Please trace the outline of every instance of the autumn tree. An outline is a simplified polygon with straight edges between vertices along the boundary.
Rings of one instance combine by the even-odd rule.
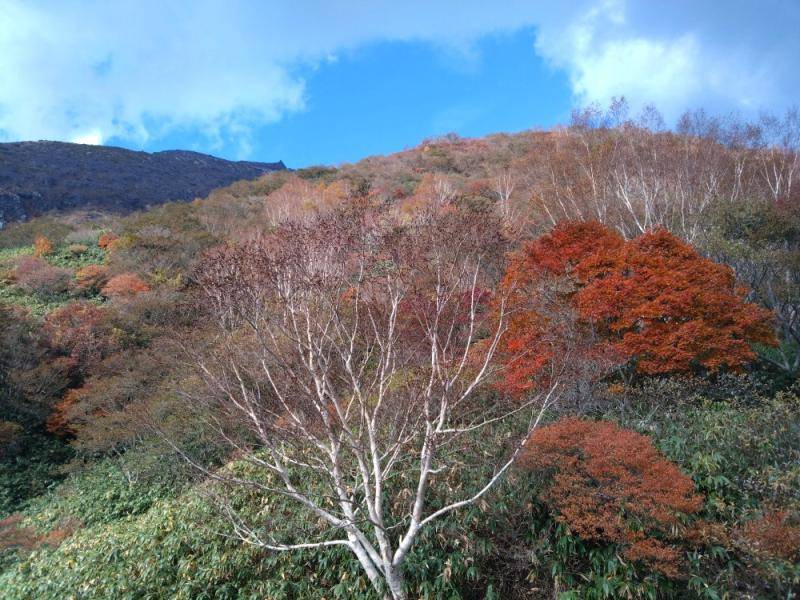
[[[394,598],[407,598],[404,569],[408,555],[423,530],[446,514],[477,501],[504,476],[547,401],[539,397],[511,405],[486,394],[488,382],[499,373],[493,356],[507,321],[501,297],[494,300],[501,307],[493,320],[484,300],[492,252],[498,241],[498,223],[485,216],[445,205],[423,211],[409,221],[353,203],[307,221],[285,223],[263,238],[221,248],[206,256],[197,278],[218,328],[217,344],[203,352],[193,352],[205,389],[200,395],[187,394],[186,406],[229,445],[238,461],[223,470],[209,469],[176,444],[185,457],[220,484],[247,488],[265,498],[278,493],[290,498],[315,527],[295,532],[294,539],[275,539],[269,514],[249,519],[223,491],[215,497],[240,539],[274,552],[342,545],[353,551],[375,589]],[[448,484],[464,448],[476,445],[494,468],[477,494],[459,496]],[[514,414],[524,430],[510,447],[484,447],[484,428]],[[448,502],[430,505],[434,491]]]
[[[596,222],[559,224],[554,230],[513,255],[501,287],[510,294],[509,305],[515,309],[500,348],[510,368],[503,386],[510,391],[522,392],[533,387],[535,378],[546,378],[545,367],[563,369],[564,355],[573,360],[594,360],[607,367],[629,361],[641,375],[654,375],[689,371],[699,368],[712,372],[723,368],[738,369],[756,358],[752,343],[774,344],[770,312],[746,301],[746,291],[737,285],[732,269],[700,256],[696,250],[661,228],[628,241]]]
[[[131,298],[142,292],[146,292],[150,290],[150,286],[137,275],[133,273],[122,273],[111,278],[101,290],[102,295],[114,299],[126,299]]]
[[[129,448],[146,436],[152,436],[152,431],[139,414],[144,406],[151,402],[158,404],[162,411],[172,400],[160,388],[176,368],[185,365],[174,356],[176,349],[174,344],[162,339],[156,339],[146,348],[116,349],[91,367],[77,387],[66,390],[54,405],[46,421],[46,427],[52,433],[71,436],[73,449],[90,455]],[[193,435],[199,426],[196,421],[184,425],[184,435]]]
[[[263,216],[268,227],[287,220],[297,220],[307,217],[312,217],[316,213],[324,213],[335,207],[348,197],[349,193],[347,182],[343,180],[336,180],[329,183],[321,182],[315,184],[293,175],[282,185],[266,197],[263,204]]]
[[[578,267],[579,277],[587,282],[576,298],[576,304],[583,318],[604,328],[620,352],[636,361],[637,371],[650,375],[686,371],[698,366],[712,372],[724,367],[736,370],[756,359],[752,343],[774,345],[771,312],[746,301],[746,290],[737,284],[733,270],[703,257],[692,247],[661,228],[645,234],[625,244],[615,257],[601,254],[589,257]]]
[[[679,577],[683,570],[682,552],[678,543],[686,531],[681,515],[694,515],[702,508],[703,498],[695,493],[694,481],[659,453],[648,437],[608,422],[567,418],[537,429],[527,441],[518,461],[518,467],[538,473],[544,482],[541,498],[558,521],[567,525],[572,533],[589,542],[620,545],[624,558],[642,563],[668,577]]]

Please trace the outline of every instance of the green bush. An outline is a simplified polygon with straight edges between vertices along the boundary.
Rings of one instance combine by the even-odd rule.
[[[285,553],[268,552],[232,538],[230,525],[209,502],[210,482],[191,483],[191,474],[157,445],[141,446],[119,457],[90,464],[47,493],[25,504],[26,524],[42,534],[73,518],[84,526],[55,549],[44,547],[6,563],[0,586],[10,599],[103,598],[376,598],[357,562],[346,548]],[[685,580],[670,580],[624,560],[615,545],[585,542],[556,520],[539,498],[538,480],[530,474],[515,469],[506,481],[477,505],[452,513],[423,532],[405,566],[411,597],[428,598],[670,598],[785,597],[800,581],[800,567],[786,562],[754,560],[733,547],[700,544],[687,557],[691,571]],[[709,399],[702,384],[672,380],[640,389],[616,420],[651,435],[660,449],[692,476],[707,498],[703,518],[730,531],[771,503],[797,507],[800,471],[797,397],[787,392],[770,399],[760,395],[763,387],[745,378],[719,380],[717,398]],[[235,505],[282,540],[291,542],[328,533],[287,498],[237,490],[232,491]],[[464,454],[458,470],[448,476],[452,488],[463,497],[477,490],[491,472],[478,455]],[[504,424],[485,436],[487,444],[504,444],[509,430]],[[436,495],[430,499],[429,511],[447,500]],[[659,402],[661,393],[678,400],[669,406]],[[408,486],[410,479],[392,485]]]
[[[27,520],[42,531],[69,513],[89,519],[90,525],[74,534],[56,549],[41,548],[0,575],[0,584],[8,599],[105,598],[376,598],[354,557],[345,549],[283,553],[269,553],[226,536],[231,528],[202,495],[194,490],[174,499],[155,499],[144,512],[135,510],[126,515],[110,513],[103,505],[118,504],[123,496],[119,479],[105,466],[88,477],[75,478],[64,498],[51,497],[52,506]],[[409,563],[408,572],[420,598],[497,597],[481,578],[476,558],[486,554],[492,542],[471,535],[462,520],[477,526],[482,514],[477,508],[472,514],[461,514],[459,519],[441,523],[425,535]],[[264,504],[240,493],[240,502],[250,502],[253,513],[269,506],[269,518],[283,521],[283,528],[306,527],[302,516],[282,497],[271,498]],[[482,592],[462,595],[457,588],[468,590],[474,586]],[[152,493],[139,487],[139,493],[148,496]],[[122,503],[132,506],[132,496]]]
[[[64,477],[58,468],[72,456],[70,448],[63,443],[51,437],[35,433],[24,433],[13,444],[14,448],[4,449],[0,461],[0,519],[23,509],[32,499],[43,494],[54,487]]]
[[[773,397],[764,394],[766,387],[749,377],[729,378],[719,380],[718,385],[705,390],[695,382],[672,380],[650,383],[634,392],[635,399],[618,418],[625,425],[650,434],[662,452],[692,476],[699,490],[706,495],[705,519],[722,526],[730,540],[727,545],[733,554],[726,556],[697,553],[694,557],[694,582],[718,580],[717,589],[741,594],[745,590],[756,596],[779,593],[785,596],[800,583],[800,565],[770,558],[764,560],[749,555],[734,545],[735,532],[747,521],[775,508],[800,512],[800,400],[793,392],[779,392]],[[673,402],[664,402],[662,396],[668,391]]]

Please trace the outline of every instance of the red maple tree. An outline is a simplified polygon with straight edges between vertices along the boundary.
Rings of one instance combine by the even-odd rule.
[[[558,360],[604,359],[608,366],[631,360],[640,374],[653,375],[688,371],[700,367],[712,372],[724,367],[736,370],[756,358],[752,343],[775,344],[770,312],[746,301],[745,290],[738,286],[732,269],[703,257],[691,246],[661,228],[629,241],[598,223],[561,223],[551,233],[531,243],[512,257],[501,287],[512,291],[511,300],[514,313],[502,346],[508,366],[507,376],[502,385],[507,391],[520,393],[532,387],[534,378],[546,376],[544,369]],[[569,315],[570,328],[563,327],[564,315]]]
[[[693,515],[701,509],[703,500],[695,491],[694,482],[656,449],[648,437],[609,422],[567,418],[535,431],[526,443],[517,465],[540,474],[545,482],[541,497],[559,522],[564,522],[575,535],[589,542],[620,544],[626,558],[643,563],[669,577],[679,577],[683,567],[679,542],[686,530],[680,515]]]

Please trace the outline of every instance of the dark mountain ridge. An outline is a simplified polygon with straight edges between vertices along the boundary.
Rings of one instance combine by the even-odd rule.
[[[169,201],[188,200],[205,196],[214,189],[244,179],[254,179],[268,172],[286,168],[282,161],[269,163],[227,160],[191,151],[174,150],[149,153],[116,147],[88,145],[49,141],[27,142],[0,143],[0,227],[10,222],[21,221],[55,210],[90,209],[124,213]]]

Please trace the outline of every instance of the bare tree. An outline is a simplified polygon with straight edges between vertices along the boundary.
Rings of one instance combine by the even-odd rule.
[[[500,214],[506,222],[510,222],[512,218],[511,198],[515,187],[514,178],[510,172],[506,170],[494,178],[494,192],[497,198]]]
[[[628,239],[655,227],[664,227],[690,242],[700,242],[714,208],[736,202],[767,198],[776,202],[791,199],[800,165],[800,118],[796,109],[789,110],[783,118],[765,115],[757,122],[747,122],[734,117],[716,118],[701,110],[684,113],[674,133],[663,129],[663,120],[650,108],[636,122],[627,120],[624,102],[616,101],[605,114],[596,105],[575,114],[571,127],[553,136],[544,167],[522,166],[530,172],[528,184],[547,221],[554,224],[561,220],[597,220],[615,228]]]
[[[485,392],[487,383],[499,373],[493,357],[507,320],[505,299],[488,295],[487,267],[502,256],[502,241],[487,217],[437,206],[403,224],[384,213],[351,206],[304,223],[285,223],[264,239],[221,249],[206,258],[198,279],[219,328],[217,351],[195,357],[207,391],[186,403],[260,476],[235,475],[230,470],[208,468],[183,451],[185,457],[215,480],[268,495],[283,494],[324,527],[319,538],[284,541],[273,537],[269,521],[251,522],[222,496],[217,497],[239,539],[275,552],[343,545],[354,553],[376,590],[393,598],[407,598],[404,563],[421,532],[436,519],[479,500],[502,479],[551,400],[551,395],[535,397],[514,405]],[[459,496],[445,485],[469,444],[479,445],[482,453],[495,456],[492,473],[476,492]],[[524,426],[511,446],[488,447],[480,432],[511,416]],[[434,490],[448,501],[430,504]]]

